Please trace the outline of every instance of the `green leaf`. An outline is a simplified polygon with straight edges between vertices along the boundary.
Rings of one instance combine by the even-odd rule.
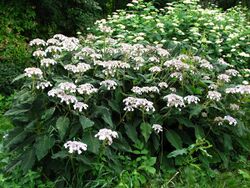
[[[173,130],[169,130],[168,132],[167,130],[166,136],[167,140],[171,143],[171,145],[177,149],[181,149],[182,147],[182,140],[180,136],[174,131]]]
[[[195,134],[196,138],[204,138],[205,136],[205,135],[204,131],[202,127],[198,125],[196,125],[195,128]]]
[[[98,106],[95,113],[97,114],[101,114],[101,118],[105,121],[104,122],[111,126],[112,129],[114,127],[112,119],[112,117],[111,113],[109,109],[103,106]]]
[[[127,136],[135,143],[137,143],[138,139],[136,130],[135,126],[129,125],[127,124],[123,127],[125,127]]]
[[[179,149],[174,151],[170,153],[169,153],[167,157],[170,158],[175,157],[181,155],[187,154],[187,149],[183,148],[185,149]]]
[[[58,131],[59,135],[61,139],[62,141],[69,127],[70,122],[69,118],[65,117],[66,116],[62,116],[58,118],[56,123],[56,127]]]
[[[179,117],[181,118],[177,118],[178,122],[182,125],[187,126],[185,127],[190,127],[194,128],[195,126],[189,119],[184,117]]]
[[[95,123],[86,117],[82,116],[80,116],[79,119],[81,125],[83,129],[83,130],[93,126],[94,124]]]
[[[67,157],[68,155],[68,151],[62,150],[64,151],[60,151],[54,154],[53,154],[51,158],[54,159],[60,158],[63,159]]]
[[[15,82],[25,77],[25,74],[22,74],[13,79],[11,83],[13,84]]]
[[[47,109],[42,116],[41,120],[42,119],[43,120],[47,120],[51,118],[55,111],[55,107],[54,107]]]
[[[26,172],[32,168],[35,162],[35,155],[33,149],[32,149],[25,151],[25,152],[22,157],[21,167],[24,172]]]
[[[45,136],[39,137],[37,139],[35,145],[35,149],[36,155],[38,160],[40,160],[45,156],[48,154],[49,150],[53,147],[55,143],[55,139],[52,137],[46,136],[48,135],[43,135]]]
[[[99,152],[100,143],[98,139],[94,137],[95,136],[90,133],[92,132],[87,132],[83,134],[83,142],[87,144],[88,148],[88,152],[89,151],[93,153],[98,154]]]
[[[142,123],[140,126],[141,132],[144,138],[145,142],[147,142],[151,134],[152,130],[152,128],[150,124],[148,123]]]
[[[191,117],[199,115],[203,109],[203,106],[198,104],[196,104],[196,105],[191,107],[190,115],[189,118],[191,118]]]

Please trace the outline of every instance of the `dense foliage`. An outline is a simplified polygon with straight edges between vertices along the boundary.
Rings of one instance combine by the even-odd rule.
[[[241,7],[235,7],[224,12],[217,8],[203,8],[198,4],[198,0],[194,1],[184,1],[180,3],[174,3],[170,4],[164,9],[157,10],[151,3],[145,3],[141,1],[137,4],[128,4],[129,8],[129,12],[123,10],[116,12],[106,20],[101,20],[97,22],[97,30],[93,30],[98,33],[98,27],[101,25],[111,26],[114,31],[112,35],[113,37],[122,39],[126,42],[130,41],[136,43],[139,41],[153,43],[163,43],[165,47],[170,48],[174,53],[178,53],[182,52],[200,55],[204,57],[215,58],[223,58],[228,62],[239,67],[249,67],[250,51],[249,43],[250,41],[249,35],[250,37],[249,21],[245,12]],[[101,31],[99,35],[103,35]]]

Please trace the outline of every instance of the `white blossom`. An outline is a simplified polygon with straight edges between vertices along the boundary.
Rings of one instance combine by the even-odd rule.
[[[219,116],[214,119],[214,120],[219,126],[223,124],[224,120],[222,117]]]
[[[41,70],[41,69],[33,67],[28,67],[30,68],[25,68],[24,73],[25,71],[25,76],[29,77],[36,76],[37,76],[41,78],[43,74]]]
[[[163,129],[161,125],[157,124],[153,124],[152,128],[153,128],[156,133],[159,133],[163,131]]]
[[[60,83],[58,86],[59,88],[65,91],[68,91],[72,93],[75,93],[76,91],[77,86],[73,83],[69,82],[62,82],[64,83]]]
[[[209,70],[213,70],[213,65],[211,64],[209,64],[211,63],[206,60],[202,60],[200,66],[201,68],[205,68]]]
[[[82,112],[83,108],[84,109],[86,110],[88,107],[88,105],[82,102],[76,102],[73,106],[74,110],[79,110],[77,111]]]
[[[36,46],[34,45],[39,46],[40,45],[45,46],[46,44],[47,43],[43,40],[38,38],[36,39],[34,39],[31,41],[29,43],[30,46]]]
[[[141,95],[145,93],[159,93],[159,89],[155,86],[147,87],[149,86],[143,87],[134,86],[131,90],[133,92],[137,94]]]
[[[189,69],[190,67],[189,65],[184,63],[180,60],[176,59],[174,59],[172,60],[167,61],[164,63],[164,67],[165,66],[168,68],[172,67],[173,68],[177,70],[177,71],[182,70]]]
[[[52,84],[48,81],[45,81],[37,83],[36,89],[37,88],[38,89],[42,89],[42,90],[48,87],[52,86]]]
[[[67,105],[77,103],[77,100],[75,96],[64,94],[66,93],[63,93],[60,95],[57,96],[62,100],[60,101],[61,103],[65,102]]]
[[[161,68],[158,66],[154,66],[150,68],[149,67],[149,71],[153,73],[160,72],[161,72]]]
[[[200,100],[197,96],[190,95],[185,97],[184,96],[184,101],[185,101],[189,104],[193,103],[197,104]]]
[[[208,98],[212,100],[219,101],[220,100],[222,95],[220,95],[222,94],[216,91],[208,91],[207,99]]]
[[[165,82],[161,82],[157,84],[159,85],[158,86],[161,88],[168,88],[168,84]]]
[[[80,94],[85,94],[89,95],[95,93],[97,93],[98,89],[93,86],[92,84],[88,83],[80,85],[77,87],[77,92]]]
[[[46,48],[45,51],[47,53],[53,53],[62,52],[62,48],[57,46],[50,46]]]
[[[155,109],[153,105],[153,102],[146,100],[148,99],[140,98],[132,97],[128,97],[123,100],[124,104],[125,102],[125,106],[124,110],[127,111],[134,111],[134,109],[140,109],[148,111],[146,112],[151,111],[155,111]]]
[[[41,50],[37,50],[35,51],[34,51],[32,55],[35,57],[45,57],[46,55],[47,54],[43,51]]]
[[[224,121],[226,121],[230,124],[228,125],[234,125],[234,127],[237,123],[236,119],[235,119],[232,117],[228,115],[226,116],[224,116]]]
[[[65,148],[67,149],[67,148],[69,149],[69,153],[72,153],[77,152],[79,154],[83,153],[82,152],[82,151],[86,151],[87,149],[87,145],[84,143],[77,141],[67,141],[64,145]]]
[[[109,90],[114,90],[116,88],[117,84],[115,81],[111,80],[107,80],[100,82],[100,85],[105,87]]]
[[[164,100],[167,100],[167,106],[170,107],[177,107],[175,108],[181,107],[185,107],[184,101],[183,97],[180,96],[175,94],[170,94],[163,97]]]
[[[58,63],[54,60],[49,58],[45,58],[43,59],[42,59],[40,63],[41,63],[41,66],[49,67],[50,65],[54,65]]]
[[[170,76],[171,78],[175,78],[179,80],[180,81],[184,80],[183,79],[183,76],[181,72],[173,72],[175,73],[171,73]]]
[[[239,105],[235,104],[230,104],[230,109],[236,111],[240,109]]]
[[[230,76],[226,74],[221,74],[219,75],[218,76],[218,80],[226,82],[230,82]]]
[[[103,128],[105,129],[100,129],[99,131],[95,136],[96,138],[97,136],[99,140],[103,141],[107,141],[108,145],[111,145],[113,142],[113,138],[118,138],[118,133],[115,131],[113,131],[109,129]]]
[[[237,70],[233,69],[229,69],[224,72],[230,76],[235,76],[239,75],[239,72]]]

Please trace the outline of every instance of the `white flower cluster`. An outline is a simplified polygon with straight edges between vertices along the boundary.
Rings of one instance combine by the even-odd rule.
[[[216,91],[208,91],[207,99],[208,98],[212,100],[219,101],[220,100],[222,96],[221,93],[220,93]]]
[[[153,126],[152,127],[157,134],[163,131],[163,129],[161,125],[157,124],[153,124]]]
[[[218,80],[225,82],[230,82],[230,76],[226,74],[221,74],[219,75],[218,76]]]
[[[117,70],[117,69],[121,68],[119,69],[126,69],[130,68],[130,65],[127,63],[121,61],[117,61],[111,60],[113,61],[95,61],[95,64],[102,66],[104,68],[106,68],[102,71],[106,74],[104,75],[109,75],[114,76]]]
[[[41,70],[41,69],[33,67],[28,67],[30,68],[25,68],[24,73],[25,71],[25,76],[29,77],[36,76],[40,78],[42,77],[43,73]]]
[[[200,66],[201,68],[205,68],[209,70],[213,70],[213,68],[214,68],[212,64],[206,60],[203,59],[201,62]]]
[[[53,85],[48,81],[44,81],[42,82],[38,82],[36,88],[38,89],[42,89],[42,90],[48,87],[51,87]]]
[[[168,88],[168,84],[165,82],[162,82],[158,83],[158,85],[161,89],[164,88]]]
[[[184,101],[185,101],[189,104],[193,103],[197,104],[200,100],[197,96],[191,95],[184,97]]]
[[[39,58],[44,57],[46,56],[46,53],[43,51],[39,49],[35,51],[34,51],[32,55],[35,57],[41,57]]]
[[[67,141],[64,145],[65,148],[67,149],[67,148],[69,149],[69,153],[72,153],[77,152],[79,154],[83,153],[82,152],[82,151],[86,151],[87,149],[87,145],[84,143],[77,141]]]
[[[86,110],[88,107],[88,105],[82,102],[75,102],[75,104],[73,106],[74,110],[79,110],[77,111],[82,112],[83,108],[84,109]]]
[[[44,46],[46,45],[46,42],[43,40],[38,38],[36,39],[34,39],[31,41],[29,43],[30,46],[41,46],[39,45]]]
[[[80,94],[85,94],[90,95],[94,93],[97,93],[98,89],[93,86],[92,84],[88,83],[84,84],[82,84],[77,87],[77,92]]]
[[[65,82],[61,83],[57,86],[64,91],[69,91],[71,93],[75,93],[76,91],[77,86],[73,83],[69,82]]]
[[[232,125],[236,126],[237,124],[237,120],[231,116],[230,115],[226,115],[226,116],[223,117],[225,118],[219,117],[217,117],[214,119],[215,123],[216,121],[218,125],[222,125],[225,121],[226,122],[230,125]]]
[[[105,80],[101,82],[100,81],[100,85],[105,87],[109,90],[114,90],[118,84],[114,81],[112,80]]]
[[[115,131],[113,131],[109,129],[103,128],[105,129],[100,129],[99,131],[95,136],[96,138],[97,136],[99,140],[103,141],[107,141],[108,145],[111,145],[113,142],[113,138],[118,138],[118,133]]]
[[[250,94],[250,85],[238,85],[236,86],[231,88],[227,88],[225,91],[226,93],[237,94],[235,93],[244,94]]]
[[[170,76],[171,78],[175,78],[179,80],[180,81],[184,80],[183,79],[183,76],[181,72],[173,72],[175,73],[171,73]]]
[[[123,100],[124,104],[125,102],[125,106],[124,110],[127,111],[134,111],[134,109],[139,109],[146,110],[147,112],[149,111],[153,111],[154,113],[155,109],[153,105],[153,102],[146,100],[148,99],[140,98],[132,97],[128,97]]]
[[[180,96],[175,94],[170,94],[165,96],[164,95],[163,100],[167,100],[167,106],[170,107],[177,107],[175,108],[181,107],[185,107],[184,101],[183,97]]]
[[[47,58],[43,58],[45,59],[42,59],[40,63],[41,63],[41,66],[49,67],[50,65],[54,65],[58,63],[53,59]]]
[[[153,73],[161,72],[161,68],[158,66],[154,66],[150,68],[149,67],[149,71]]]
[[[139,95],[141,95],[145,93],[159,93],[159,89],[155,86],[147,87],[149,86],[141,87],[135,86],[130,90],[133,92]]]
[[[90,68],[91,70],[91,66],[89,64],[83,63],[78,63],[77,65],[69,64],[64,66],[65,69],[74,73],[83,73],[89,70]]]
[[[240,106],[236,104],[230,104],[230,109],[235,111],[240,109]]]
[[[229,69],[224,72],[230,76],[238,76],[239,74],[239,72],[237,70],[233,69]]]
[[[191,67],[189,65],[184,63],[180,60],[176,59],[172,59],[174,60],[169,60],[164,63],[164,67],[165,66],[168,68],[173,68],[178,71],[188,69]]]

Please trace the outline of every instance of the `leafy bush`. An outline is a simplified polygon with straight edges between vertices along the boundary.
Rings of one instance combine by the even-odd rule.
[[[124,10],[120,10],[116,12],[106,20],[101,20],[96,22],[97,27],[92,31],[98,35],[102,35],[98,28],[103,25],[111,26],[114,31],[111,37],[122,39],[126,42],[131,42],[136,43],[139,41],[147,41],[150,43],[163,43],[165,47],[172,49],[174,54],[182,52],[200,55],[204,57],[219,58],[223,58],[228,62],[239,67],[249,67],[250,50],[249,45],[250,40],[249,36],[249,20],[246,14],[246,10],[240,6],[229,9],[225,12],[215,7],[203,8],[199,5],[198,0],[188,0],[179,2],[169,3],[166,8],[158,10],[150,3],[146,3],[140,0],[136,3],[128,4],[129,8],[128,11]]]
[[[142,43],[132,44],[110,38],[116,30],[101,23],[98,29],[104,34],[99,36],[89,35],[85,38],[79,39],[58,34],[46,42],[40,39],[35,39],[30,42],[30,46],[38,46],[33,54],[37,59],[37,67],[25,68],[25,74],[18,78],[26,77],[26,81],[21,90],[15,97],[13,106],[6,114],[12,121],[15,127],[6,138],[6,147],[16,156],[14,161],[8,165],[7,172],[17,165],[25,172],[34,167],[41,167],[46,176],[56,181],[59,187],[83,187],[86,183],[93,186],[95,179],[99,180],[108,173],[112,178],[122,173],[121,180],[111,180],[110,184],[117,182],[122,185],[131,182],[139,186],[145,185],[150,178],[157,173],[156,169],[163,170],[169,167],[180,167],[191,165],[197,168],[209,167],[223,163],[226,168],[230,158],[243,151],[249,151],[249,144],[248,140],[249,130],[244,114],[249,100],[250,86],[243,78],[249,74],[249,70],[236,70],[223,60],[206,59],[188,54],[173,56],[159,45],[148,45]],[[132,167],[123,174],[127,161],[131,161]],[[120,163],[121,159],[125,161],[125,165]],[[100,182],[96,182],[95,186],[98,187]]]

